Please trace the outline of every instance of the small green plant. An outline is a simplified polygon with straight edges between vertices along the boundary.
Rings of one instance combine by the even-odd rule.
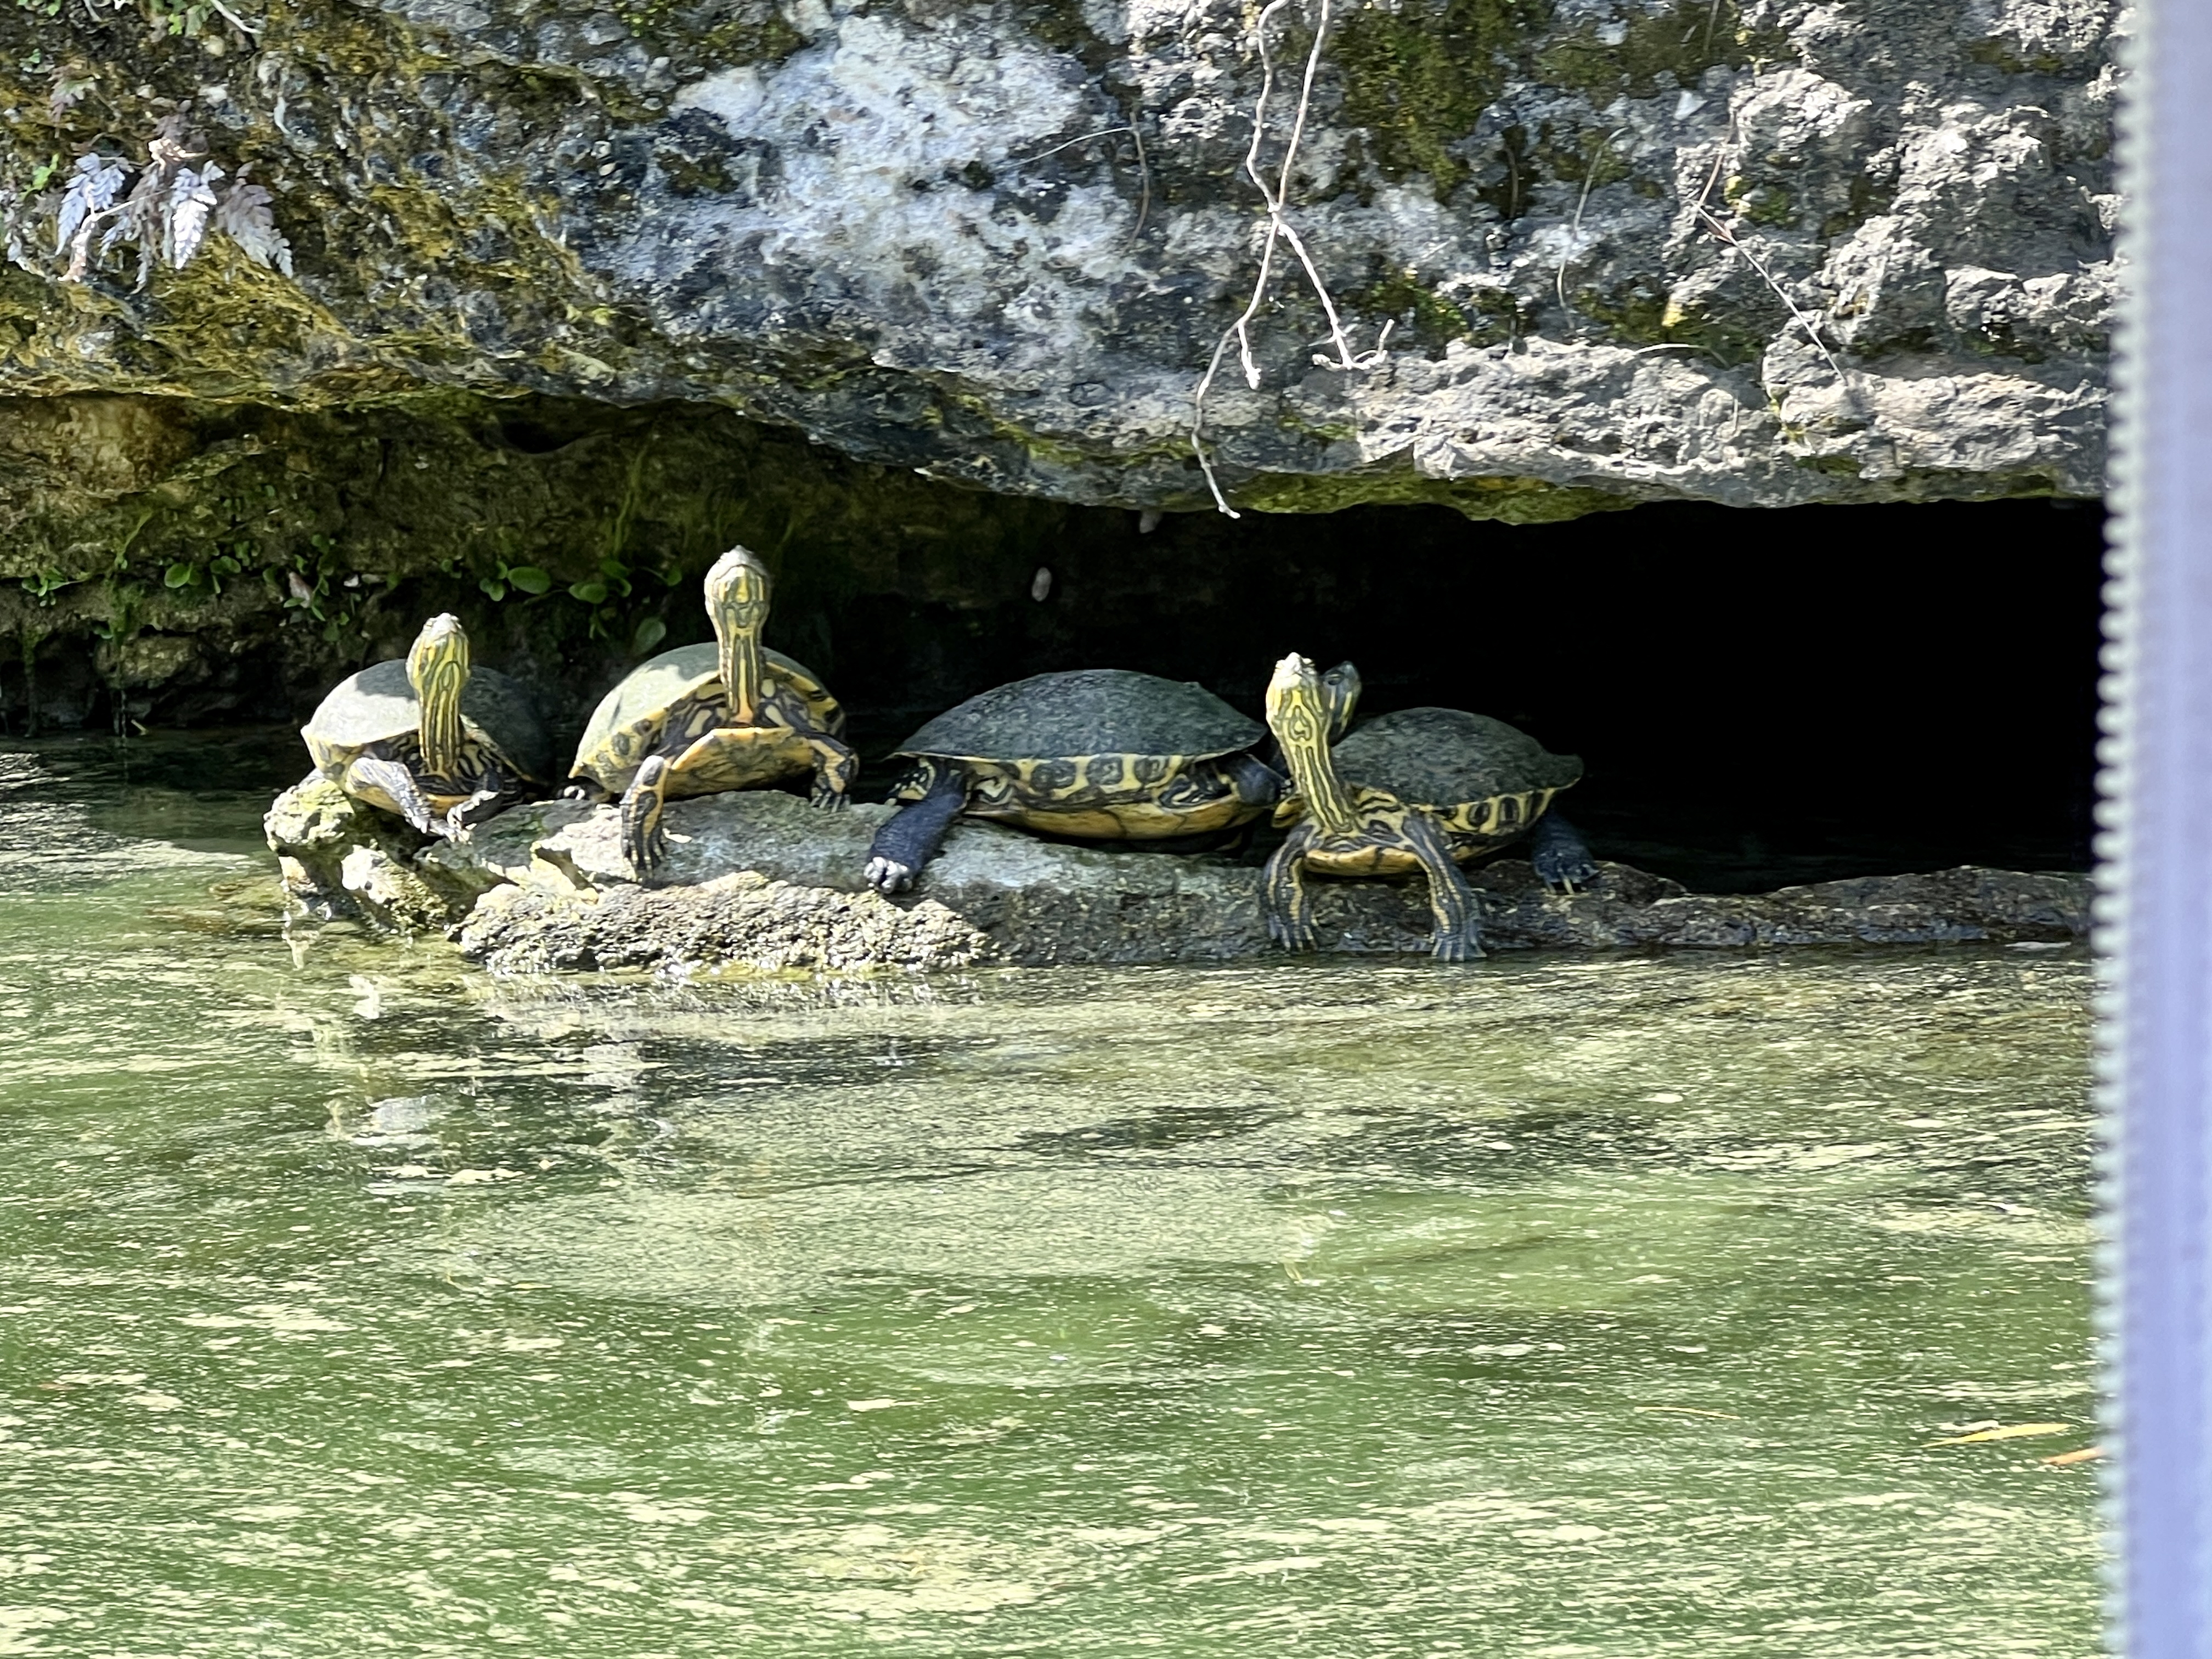
[[[86,580],[84,576],[66,576],[55,569],[43,569],[22,580],[21,586],[26,592],[41,606],[51,607],[54,602],[54,595],[63,589]]]
[[[495,575],[480,580],[479,586],[483,592],[495,603],[503,600],[510,589],[535,597],[549,592],[554,582],[550,574],[538,567],[529,565],[512,566],[502,558],[496,561],[497,568]]]
[[[221,554],[201,562],[178,561],[168,565],[164,574],[164,586],[169,589],[193,589],[206,586],[213,595],[221,595],[224,578],[238,576],[244,567],[240,558],[229,554]]]
[[[599,575],[572,585],[568,589],[570,595],[580,602],[596,606],[604,605],[612,592],[626,598],[632,594],[631,569],[617,559],[610,557],[600,561]]]
[[[666,636],[668,630],[666,622],[657,617],[647,617],[638,623],[633,634],[630,643],[631,654],[641,657],[653,650]]]

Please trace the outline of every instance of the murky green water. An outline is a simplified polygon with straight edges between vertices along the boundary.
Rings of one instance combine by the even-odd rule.
[[[2075,953],[1990,951],[988,974],[920,986],[495,984],[434,950],[279,933],[252,838],[258,794],[227,788],[218,751],[131,761],[97,745],[0,754],[0,1652],[149,1656],[909,1654],[2025,1656],[2097,1651],[2094,1467],[2039,1461],[2089,1443],[2084,963]],[[1926,1443],[1988,1422],[2069,1424],[2042,1437],[1944,1448]]]

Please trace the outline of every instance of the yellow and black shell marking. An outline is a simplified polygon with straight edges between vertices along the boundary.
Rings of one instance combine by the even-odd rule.
[[[515,781],[543,786],[551,781],[555,768],[552,739],[526,690],[508,677],[483,667],[471,668],[461,693],[462,739],[457,763],[448,775],[433,775],[423,763],[420,727],[422,714],[404,658],[375,664],[343,681],[328,694],[301,732],[317,771],[370,804],[405,817],[405,806],[379,787],[354,769],[358,761],[390,761],[409,771],[425,801],[441,815],[471,799],[479,790]]]
[[[842,796],[854,765],[842,739],[846,720],[842,708],[811,670],[777,652],[762,649],[762,695],[753,726],[734,728],[720,675],[717,647],[707,641],[665,653],[641,665],[606,696],[595,711],[578,749],[572,773],[617,797],[627,790],[647,759],[657,754],[672,757],[662,793],[672,798],[761,787],[811,771],[817,776],[817,794]]]
[[[1267,807],[1238,791],[1231,763],[1265,738],[1265,728],[1196,684],[1122,670],[1087,670],[1040,675],[983,693],[927,724],[896,751],[915,763],[890,792],[894,803],[918,803],[951,769],[966,779],[967,813],[1054,836],[1094,840],[1168,839],[1231,829],[1262,814]]]
[[[1466,863],[1526,836],[1562,791],[1579,781],[1583,769],[1578,757],[1550,753],[1534,739],[1503,720],[1456,708],[1420,708],[1377,716],[1332,747],[1332,759],[1356,794],[1363,785],[1425,811],[1443,833],[1454,860]],[[1418,867],[1415,860],[1404,856],[1380,871],[1342,871],[1358,874],[1401,872]],[[1337,871],[1317,860],[1314,867]]]

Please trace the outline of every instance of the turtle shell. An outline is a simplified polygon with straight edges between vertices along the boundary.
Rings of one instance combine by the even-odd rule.
[[[607,693],[595,709],[579,745],[572,775],[584,775],[587,767],[607,773],[631,770],[656,742],[669,712],[682,701],[719,682],[718,646],[709,641],[665,652],[646,661]],[[822,730],[830,736],[842,736],[844,712],[810,669],[776,651],[761,651],[764,672],[787,684],[807,703]]]
[[[421,715],[404,658],[377,663],[343,681],[327,695],[301,732],[319,767],[339,770],[374,744],[410,736],[419,729]],[[552,738],[527,690],[510,678],[489,668],[472,667],[461,695],[462,715],[510,766],[534,782],[551,779],[554,766]]]
[[[1423,707],[1381,715],[1364,725],[1337,744],[1331,752],[1346,781],[1385,789],[1407,803],[1436,805],[1476,802],[1503,795],[1558,791],[1577,782],[1583,772],[1580,757],[1552,754],[1525,733],[1503,721],[1468,711]]]
[[[1252,747],[1266,737],[1265,728],[1202,687],[1128,670],[1087,670],[1047,673],[1017,681],[980,694],[927,723],[895,752],[916,758],[951,759],[988,766],[1113,755],[1194,760],[1225,756]]]

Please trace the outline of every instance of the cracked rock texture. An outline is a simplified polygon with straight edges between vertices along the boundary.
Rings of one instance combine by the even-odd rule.
[[[517,808],[478,828],[467,842],[428,842],[410,855],[377,842],[343,858],[339,880],[326,872],[348,823],[365,837],[388,834],[383,815],[350,806],[329,783],[312,780],[280,798],[268,824],[294,896],[329,914],[358,915],[385,927],[433,925],[437,918],[414,893],[478,896],[442,914],[465,956],[499,973],[604,969],[860,971],[1007,964],[1204,962],[1280,955],[1264,929],[1258,869],[1224,860],[1054,844],[976,821],[958,823],[915,892],[890,901],[866,890],[860,876],[869,840],[891,809],[862,805],[830,814],[772,790],[672,802],[669,858],[655,885],[636,884],[620,859],[616,809],[558,800]],[[1760,895],[1697,896],[1674,881],[1610,863],[1595,890],[1568,897],[1548,894],[1526,861],[1500,859],[1469,873],[1483,900],[1485,942],[1492,949],[1735,948],[1826,945],[2066,941],[2087,935],[2090,883],[2086,876],[1974,869],[1832,882]],[[1323,950],[1355,953],[1425,952],[1430,923],[1422,889],[1413,884],[1317,882],[1316,915]]]
[[[120,264],[84,288],[11,266],[0,275],[0,398],[125,393],[358,411],[431,391],[547,394],[621,405],[700,402],[800,430],[848,456],[1018,494],[1149,507],[1202,507],[1207,496],[1186,438],[1194,384],[1251,289],[1262,217],[1242,166],[1261,79],[1248,5],[1227,0],[234,0],[251,37],[204,5],[70,3],[0,9],[0,181],[16,193],[47,188],[47,164],[94,148],[138,155],[161,111],[185,101],[225,168],[251,164],[297,255],[295,278],[250,265],[225,244],[136,293]],[[1328,322],[1287,258],[1252,328],[1256,391],[1230,358],[1206,416],[1222,482],[1241,504],[1297,511],[1370,501],[1445,501],[1475,516],[1539,520],[1668,497],[1744,505],[2099,491],[2112,198],[2107,167],[2112,9],[2097,0],[1905,0],[1858,8],[1798,0],[1337,0],[1291,192],[1291,215],[1361,353],[1389,325],[1388,357],[1351,372],[1314,364]],[[1273,167],[1319,0],[1302,0],[1272,43],[1283,70],[1259,149]],[[51,109],[55,73],[83,94]]]

